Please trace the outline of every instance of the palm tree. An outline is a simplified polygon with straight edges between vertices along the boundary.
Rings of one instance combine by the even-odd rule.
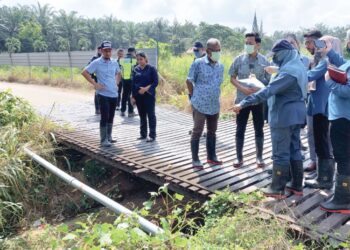
[[[126,23],[125,21],[125,29],[126,33],[125,36],[128,43],[128,46],[134,46],[136,43],[141,34],[140,33],[138,26],[136,26],[134,22],[127,21]]]

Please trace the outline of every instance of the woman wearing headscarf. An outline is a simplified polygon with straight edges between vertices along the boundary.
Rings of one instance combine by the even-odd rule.
[[[268,196],[280,199],[285,198],[285,188],[297,195],[302,195],[303,169],[302,158],[300,146],[300,129],[306,118],[306,108],[304,102],[306,96],[306,92],[307,77],[305,68],[297,51],[287,40],[280,40],[272,47],[273,57],[273,62],[279,67],[279,71],[275,77],[266,88],[245,98],[238,104],[234,106],[233,110],[237,113],[243,108],[248,106],[257,104],[267,100],[269,109],[269,122],[271,134],[273,157],[273,162],[272,183],[266,188],[262,189],[263,193]],[[289,173],[290,169],[292,178],[290,184],[286,187],[289,177]]]
[[[144,52],[139,52],[136,54],[137,64],[133,71],[132,96],[132,102],[136,104],[140,118],[140,135],[139,140],[147,139],[147,142],[153,142],[156,138],[156,117],[155,112],[156,92],[156,88],[158,84],[158,74],[156,68],[148,64],[148,58]],[[148,126],[149,124],[149,137],[147,138],[147,134]]]

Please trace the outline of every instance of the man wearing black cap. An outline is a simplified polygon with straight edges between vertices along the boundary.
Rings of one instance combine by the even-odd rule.
[[[205,50],[205,49],[202,43],[198,41],[196,41],[193,46],[193,51],[195,56],[194,60],[198,58],[200,58],[206,55]]]
[[[95,109],[95,113],[96,115],[100,114],[100,108],[98,96],[97,92],[95,91],[94,99]],[[97,50],[97,54],[91,58],[88,64],[89,64],[93,61],[97,59],[101,56],[101,46],[98,46]],[[95,74],[91,74],[91,76],[97,83],[97,79]]]
[[[279,71],[273,81],[263,89],[245,98],[233,108],[234,112],[238,113],[244,108],[268,100],[268,104],[269,112],[268,117],[271,133],[273,157],[273,165],[272,182],[267,188],[261,189],[266,196],[274,197],[280,199],[285,198],[285,188],[296,195],[302,195],[303,168],[301,151],[300,146],[300,129],[306,118],[306,108],[304,102],[307,93],[306,89],[307,81],[306,69],[301,61],[299,54],[287,40],[280,40],[272,47],[273,57],[273,62],[279,67]],[[289,176],[290,169],[292,178],[290,184],[286,186]]]
[[[88,82],[89,82],[93,85],[97,92],[100,103],[101,118],[100,123],[100,131],[101,147],[109,147],[116,141],[112,139],[112,134],[113,122],[117,101],[118,92],[117,91],[117,86],[121,78],[119,65],[117,61],[111,58],[112,54],[112,45],[110,41],[105,41],[101,43],[102,56],[92,62],[83,70],[82,74]],[[94,74],[92,73],[96,74],[98,82],[93,79],[90,74]]]
[[[134,110],[133,106],[131,102],[132,82],[132,73],[134,68],[137,63],[136,62],[136,52],[135,48],[131,47],[129,47],[126,56],[121,61],[120,59],[120,63],[122,67],[122,80],[123,90],[121,102],[121,111],[120,115],[125,116],[126,106],[128,103],[128,116],[131,117],[135,116]]]

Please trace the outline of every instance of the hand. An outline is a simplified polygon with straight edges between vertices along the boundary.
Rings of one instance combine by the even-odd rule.
[[[145,87],[140,87],[138,92],[141,96],[142,95],[147,91],[147,88]]]
[[[133,97],[131,97],[131,104],[134,106],[136,103],[136,99]]]
[[[268,66],[263,69],[269,74],[273,74],[278,72],[279,67],[275,66]]]
[[[334,38],[330,36],[325,36],[319,39],[325,41],[326,45],[326,47],[322,49],[318,50],[323,54],[321,55],[327,55],[330,50],[332,49],[332,45],[331,40]]]
[[[235,114],[239,114],[239,113],[242,108],[240,104],[238,104],[234,105],[234,107],[232,108],[233,112],[237,113]]]
[[[94,83],[94,85],[93,85],[96,90],[100,90],[105,89],[105,86],[103,84],[99,83]]]
[[[242,91],[244,94],[249,96],[250,95],[255,93],[259,90],[258,88],[250,87],[244,87],[242,90]]]
[[[329,74],[328,70],[325,75],[325,81],[329,81],[331,79],[329,75]]]

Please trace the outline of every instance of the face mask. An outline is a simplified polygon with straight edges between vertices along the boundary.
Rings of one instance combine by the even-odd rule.
[[[278,54],[274,54],[272,59],[274,64],[275,64],[279,66],[283,63],[283,60],[279,58]]]
[[[255,49],[255,47],[256,46],[252,45],[245,44],[244,47],[244,49],[247,54],[251,54],[254,53]]]
[[[201,55],[200,51],[194,51],[194,54],[196,58],[200,58],[201,56]]]
[[[218,62],[219,61],[221,56],[221,52],[212,52],[211,59],[216,62]]]

